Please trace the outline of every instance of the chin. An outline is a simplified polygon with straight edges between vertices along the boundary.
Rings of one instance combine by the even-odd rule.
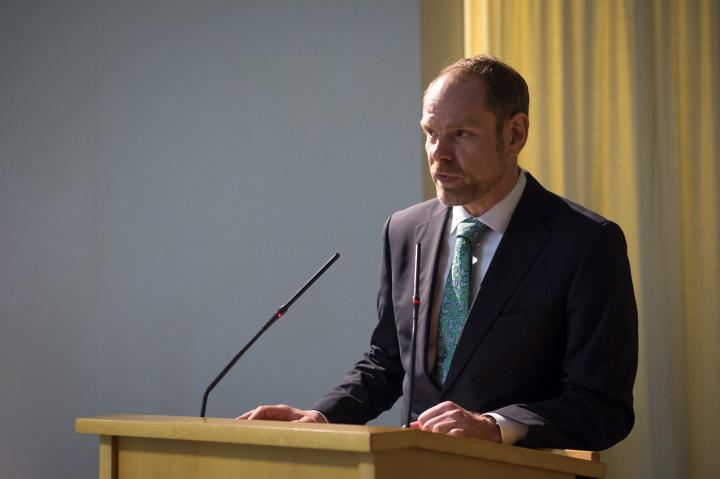
[[[457,206],[467,204],[472,202],[472,196],[467,191],[457,192],[449,192],[443,189],[436,188],[436,195],[439,201],[446,206]]]

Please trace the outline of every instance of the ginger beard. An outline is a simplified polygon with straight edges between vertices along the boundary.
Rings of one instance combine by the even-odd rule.
[[[504,146],[502,134],[500,131],[496,141],[497,166],[495,175],[487,179],[476,179],[471,177],[454,162],[443,164],[431,161],[430,168],[431,176],[435,185],[437,198],[446,206],[457,206],[471,204],[477,202],[494,190],[511,169],[517,168],[508,161]],[[457,181],[449,182],[439,181],[438,176],[445,174],[457,177]]]

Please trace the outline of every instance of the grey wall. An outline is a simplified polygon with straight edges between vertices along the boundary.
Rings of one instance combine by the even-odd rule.
[[[0,438],[0,474],[4,477],[92,477],[96,475],[96,441],[73,433],[74,417],[125,412],[196,416],[205,385],[307,277],[337,249],[343,257],[253,349],[210,397],[209,416],[232,417],[260,403],[285,402],[304,407],[334,384],[366,347],[373,324],[381,226],[389,213],[421,199],[421,150],[418,130],[420,85],[419,12],[418,1],[127,1],[0,1]],[[381,417],[381,424],[399,424],[398,409]]]

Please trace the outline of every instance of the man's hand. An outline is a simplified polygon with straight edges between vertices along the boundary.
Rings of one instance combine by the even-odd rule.
[[[445,401],[423,412],[415,422],[411,423],[410,428],[457,436],[476,438],[501,443],[502,439],[500,428],[492,417],[468,411],[450,401]]]
[[[251,410],[236,418],[239,420],[267,420],[314,423],[326,423],[324,416],[317,411],[311,410],[302,410],[286,405],[263,405]]]

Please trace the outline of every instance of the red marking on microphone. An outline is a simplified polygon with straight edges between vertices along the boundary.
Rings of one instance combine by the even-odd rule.
[[[282,313],[278,311],[276,314],[278,319],[283,317],[283,313]]]
[[[420,303],[420,299],[417,297],[416,296],[413,300],[413,302],[415,305],[419,305]]]

